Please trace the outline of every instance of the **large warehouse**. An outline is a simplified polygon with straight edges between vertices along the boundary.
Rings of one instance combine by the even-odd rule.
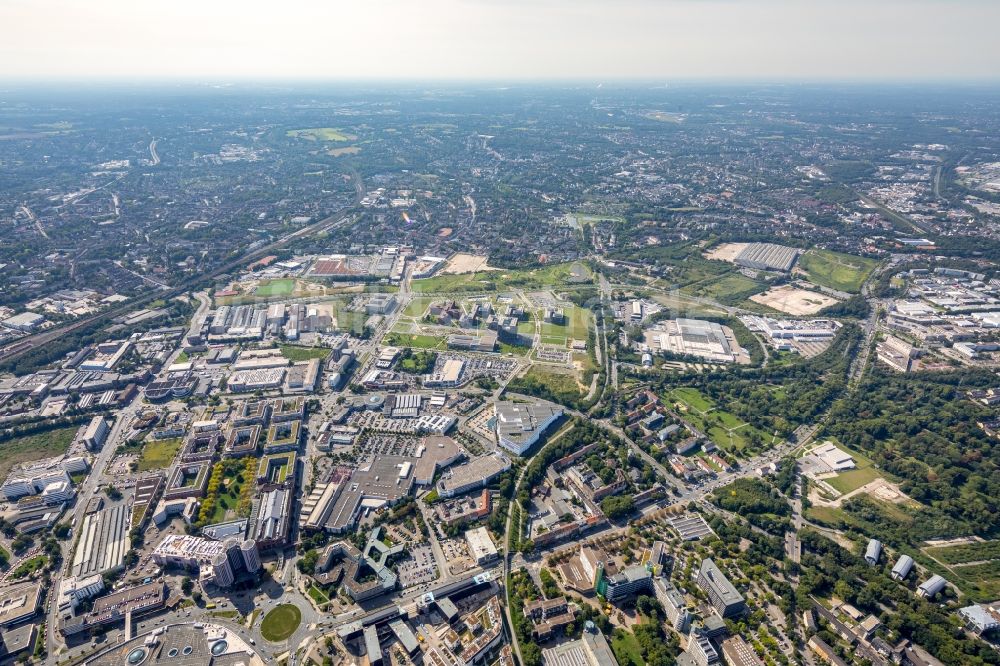
[[[734,258],[734,264],[758,270],[768,270],[786,272],[790,271],[794,265],[800,253],[800,249],[768,243],[750,243]]]

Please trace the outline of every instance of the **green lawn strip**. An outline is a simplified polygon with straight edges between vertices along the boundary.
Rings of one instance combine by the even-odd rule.
[[[323,347],[307,347],[291,345],[281,345],[280,349],[282,356],[294,362],[325,358],[330,354],[330,349]]]

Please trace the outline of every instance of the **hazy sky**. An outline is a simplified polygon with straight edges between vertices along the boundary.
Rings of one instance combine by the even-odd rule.
[[[130,78],[259,79],[616,79],[968,79],[1000,79],[1000,0],[226,0],[0,0],[0,79]]]

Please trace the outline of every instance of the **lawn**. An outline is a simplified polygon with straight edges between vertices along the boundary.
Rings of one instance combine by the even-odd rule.
[[[764,290],[764,285],[739,273],[735,273],[719,278],[711,278],[705,281],[684,287],[683,291],[700,297],[709,298],[727,304],[734,304]]]
[[[390,332],[384,340],[384,344],[396,347],[405,347],[423,349],[443,349],[446,345],[446,337],[414,334],[394,332]]]
[[[319,606],[329,602],[330,600],[323,592],[323,591],[314,585],[309,587],[308,592],[309,597]]]
[[[286,135],[291,138],[299,138],[314,141],[345,142],[357,139],[355,135],[348,134],[337,128],[325,127],[320,128],[307,128],[287,131]]]
[[[749,445],[752,432],[757,434],[765,447],[773,438],[771,434],[758,429],[731,413],[717,408],[712,401],[706,398],[696,388],[684,387],[672,390],[667,396],[668,400],[680,402],[688,406],[688,411],[684,416],[693,426],[702,430],[720,448],[730,451],[741,451]]]
[[[330,353],[330,349],[323,347],[306,347],[290,345],[281,345],[280,348],[281,353],[285,358],[295,362],[326,358]]]
[[[880,477],[879,473],[874,467],[868,466],[859,466],[858,468],[841,473],[834,477],[824,479],[825,482],[842,494],[846,494],[858,489]]]
[[[433,298],[422,298],[418,297],[412,299],[407,305],[403,312],[403,315],[418,318],[423,316],[431,303],[433,302]]]
[[[294,604],[282,604],[277,606],[266,615],[261,624],[261,635],[270,642],[280,642],[289,638],[296,630],[301,622],[301,612]]]
[[[845,292],[858,293],[863,283],[878,264],[877,260],[825,250],[813,249],[801,256],[798,266],[807,273],[809,281],[819,285]]]
[[[689,408],[703,413],[708,411],[714,407],[713,403],[702,395],[696,388],[676,388],[670,393],[670,397],[685,403]]]
[[[843,510],[831,507],[821,506],[810,506],[805,513],[806,519],[815,523],[835,528],[839,527],[840,521],[846,518],[846,514]]]
[[[296,280],[289,278],[262,282],[256,288],[254,292],[254,296],[265,298],[283,296],[291,295],[295,289]]]
[[[413,281],[412,286],[414,293],[451,293],[492,291],[498,288],[542,289],[560,285],[593,283],[593,276],[587,267],[579,263],[564,263],[532,269],[510,270],[497,270],[455,275],[446,274]]]
[[[446,274],[412,281],[412,288],[415,293],[453,293],[493,291],[498,287],[492,279],[498,276],[496,271],[461,274]]]
[[[63,454],[67,451],[77,432],[78,426],[66,427],[0,441],[0,478],[6,478],[11,469],[19,463],[30,462]]]
[[[640,647],[634,634],[628,631],[620,629],[614,629],[611,645],[612,649],[619,666],[644,666],[644,661],[642,657]]]
[[[158,440],[151,440],[144,445],[140,456],[137,462],[138,466],[137,471],[142,472],[159,469],[165,469],[170,465],[178,451],[182,445],[182,439],[178,438]]]

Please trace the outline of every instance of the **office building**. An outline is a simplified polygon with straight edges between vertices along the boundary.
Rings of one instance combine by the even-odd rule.
[[[710,558],[702,561],[697,580],[699,587],[707,594],[712,605],[723,618],[738,616],[744,613],[746,609],[745,600],[735,587]]]

